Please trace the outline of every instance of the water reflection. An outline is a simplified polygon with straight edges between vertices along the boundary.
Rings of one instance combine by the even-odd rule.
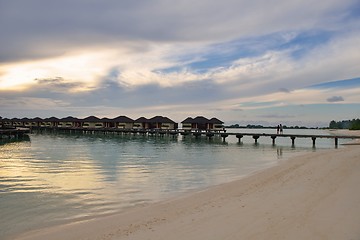
[[[282,158],[283,154],[283,148],[281,147],[277,147],[276,150],[277,150],[277,154],[278,158]]]
[[[20,137],[10,137],[12,138],[7,137],[3,138],[4,137],[0,136],[0,145],[4,145],[9,143],[13,143],[25,141],[26,143],[26,141],[30,141],[30,139],[29,135],[24,135]]]

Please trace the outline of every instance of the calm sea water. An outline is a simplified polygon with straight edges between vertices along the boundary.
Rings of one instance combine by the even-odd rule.
[[[312,148],[311,139],[297,139],[295,147],[291,147],[291,140],[278,138],[276,145],[272,146],[270,137],[260,139],[256,146],[252,137],[243,137],[241,145],[234,136],[228,137],[224,143],[221,138],[215,138],[210,141],[204,137],[199,139],[188,137],[167,137],[120,135],[77,135],[49,133],[31,134],[28,141],[0,144],[0,239],[7,238],[12,235],[41,227],[114,213],[136,205],[154,202],[189,191],[203,188],[234,180],[258,170],[274,165],[292,156],[322,148],[334,148],[333,140],[317,140],[316,149]],[[227,131],[271,133],[276,130],[264,130],[232,129]],[[314,130],[286,130],[286,133],[297,133],[301,134],[314,133]],[[319,135],[327,132],[316,130]]]

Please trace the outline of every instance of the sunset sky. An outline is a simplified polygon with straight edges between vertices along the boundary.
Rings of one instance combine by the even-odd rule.
[[[302,0],[221,0],[174,1],[164,0],[64,0],[60,1],[38,0],[0,0],[0,117],[86,117],[90,115],[109,118],[124,115],[134,118],[163,115],[179,122],[190,116],[216,117],[228,124],[274,124],[281,123],[289,125],[326,126],[332,120],[360,118],[360,0],[328,0],[324,1]]]

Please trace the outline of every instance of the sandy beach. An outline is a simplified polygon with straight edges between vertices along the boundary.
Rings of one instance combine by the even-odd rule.
[[[322,150],[288,160],[274,167],[255,173],[248,177],[232,182],[216,186],[205,190],[145,206],[137,207],[115,215],[33,231],[17,237],[16,239],[28,240],[33,239],[126,239],[176,240],[181,239],[193,240],[204,239],[210,240],[227,239],[317,239],[360,239],[360,145],[351,145],[343,148],[328,150]]]

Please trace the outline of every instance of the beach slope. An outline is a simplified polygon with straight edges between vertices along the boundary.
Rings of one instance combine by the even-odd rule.
[[[172,240],[183,239],[192,240],[205,239],[209,240],[228,239],[322,239],[360,239],[360,145],[338,149],[319,151],[285,161],[279,165],[254,174],[246,178],[173,199],[141,207],[134,208],[122,213],[83,222],[70,224],[39,230],[24,234],[16,239],[131,239]]]

